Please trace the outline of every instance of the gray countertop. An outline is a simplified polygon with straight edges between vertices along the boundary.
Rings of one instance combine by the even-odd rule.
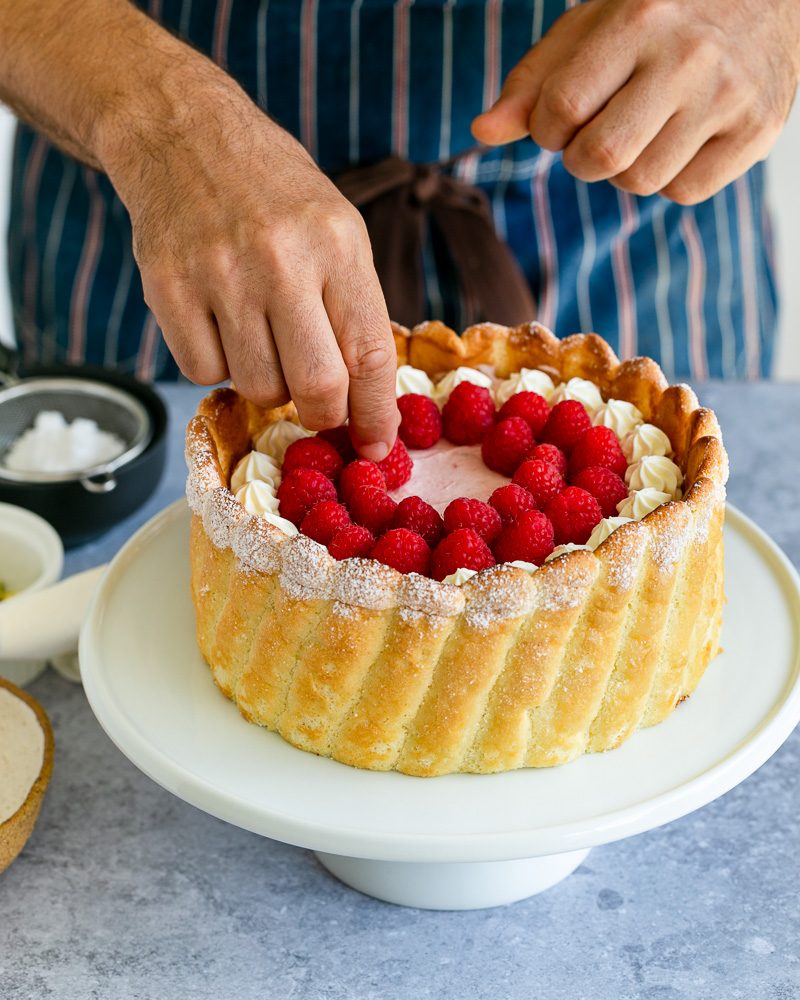
[[[185,804],[140,773],[104,735],[88,707],[82,690],[49,671],[29,688],[51,715],[57,743],[53,777],[36,830],[21,856],[0,879],[0,997],[4,1000],[128,998],[379,1000],[444,998],[544,1000],[708,1000],[789,1000],[800,996],[800,736],[797,732],[752,778],[696,813],[640,836],[595,849],[574,875],[538,897],[501,909],[455,913],[408,910],[366,898],[329,877],[310,853],[242,831]],[[800,566],[800,387],[771,385],[709,385],[700,396],[719,413],[731,459],[730,499],[771,534]],[[168,472],[147,507],[99,541],[68,554],[65,573],[107,560],[140,524],[183,492],[182,429],[202,392],[192,386],[166,388],[172,419]]]

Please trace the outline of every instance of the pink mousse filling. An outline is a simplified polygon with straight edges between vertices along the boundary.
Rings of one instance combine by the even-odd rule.
[[[414,464],[410,481],[389,493],[397,501],[412,495],[418,496],[442,513],[451,501],[459,497],[468,497],[488,501],[490,495],[499,486],[507,485],[510,480],[486,467],[482,460],[480,445],[455,445],[443,439],[430,449],[408,451]]]

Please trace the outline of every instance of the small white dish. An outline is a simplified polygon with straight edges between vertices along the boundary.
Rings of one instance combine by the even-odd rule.
[[[40,516],[15,505],[0,503],[0,580],[11,593],[2,603],[5,608],[20,594],[39,590],[52,584],[60,577],[63,567],[64,552],[61,540],[54,528]],[[0,675],[19,686],[28,684],[45,669],[46,660],[0,660]]]
[[[760,528],[730,507],[725,528],[727,597],[722,653],[711,665],[695,693],[662,724],[639,732],[617,750],[586,756],[560,767],[489,775],[451,775],[428,779],[359,770],[295,749],[275,734],[246,723],[215,685],[196,645],[189,587],[189,513],[182,501],[161,513],[130,540],[114,560],[94,595],[81,635],[80,654],[84,686],[93,711],[110,737],[134,764],[176,795],[213,815],[260,834],[317,851],[321,862],[342,880],[368,894],[402,904],[443,909],[475,908],[507,903],[545,889],[573,871],[592,847],[646,831],[698,809],[744,780],[776,751],[800,719],[800,580],[788,560]]]

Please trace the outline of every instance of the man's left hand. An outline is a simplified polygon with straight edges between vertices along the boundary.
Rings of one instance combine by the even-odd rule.
[[[530,135],[541,148],[563,152],[564,166],[583,181],[608,180],[620,189],[643,196],[658,193],[681,204],[693,204],[708,198],[768,155],[789,113],[800,74],[800,4],[795,0],[591,0],[566,12],[512,70],[494,107],[474,119],[473,134],[482,142],[496,146]]]

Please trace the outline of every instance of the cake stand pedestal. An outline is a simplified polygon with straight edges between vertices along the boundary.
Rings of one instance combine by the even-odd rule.
[[[443,909],[467,909],[501,905],[541,892],[572,873],[592,847],[646,831],[699,808],[747,778],[778,749],[800,718],[800,580],[788,560],[763,532],[731,507],[725,525],[727,601],[722,653],[710,667],[694,695],[661,724],[638,733],[614,752],[588,755],[558,768],[530,769],[495,775],[452,775],[427,779],[354,769],[292,748],[276,735],[244,722],[233,704],[219,693],[196,647],[188,575],[189,514],[182,501],[161,513],[130,540],[110,565],[93,599],[80,639],[81,673],[91,706],[107,734],[136,766],[180,798],[222,819],[264,836],[314,850],[327,871],[359,891],[401,905]]]
[[[457,910],[487,908],[517,902],[550,888],[571,874],[588,856],[590,848],[530,859],[488,862],[440,863],[389,862],[354,858],[315,852],[316,857],[329,872],[349,886],[369,896],[392,903],[419,908],[441,910]]]

